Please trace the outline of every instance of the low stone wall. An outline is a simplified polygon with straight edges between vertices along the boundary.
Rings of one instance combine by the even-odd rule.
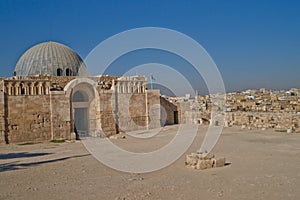
[[[300,115],[295,113],[289,112],[261,112],[239,111],[233,112],[226,112],[225,117],[225,127],[235,126],[239,126],[242,128],[246,128],[253,129],[251,128],[264,129],[274,129],[282,131],[300,132]],[[182,123],[195,124],[210,123],[211,116],[209,111],[194,111],[184,107],[184,104],[181,105],[182,115]]]
[[[300,129],[299,124],[300,126],[300,115],[296,115],[298,114],[283,112],[285,113],[259,112],[230,112],[226,113],[226,125],[229,126],[237,126],[253,128],[261,128],[268,129],[266,128],[283,129],[291,129],[294,131],[299,131]]]

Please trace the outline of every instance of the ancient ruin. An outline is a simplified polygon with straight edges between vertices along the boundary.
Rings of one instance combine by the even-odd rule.
[[[300,90],[293,88],[288,91],[269,91],[265,89],[255,90],[248,90],[243,92],[233,93],[226,93],[226,103],[222,109],[224,112],[224,123],[224,127],[238,126],[242,129],[261,129],[259,130],[273,129],[276,131],[292,133],[296,132],[300,132]],[[175,97],[165,97],[171,102],[176,105],[180,116],[180,123],[197,124],[211,124],[211,117],[212,101],[213,95],[200,96],[196,93],[195,98]]]
[[[226,159],[224,158],[215,158],[215,155],[210,153],[193,153],[191,154],[186,156],[186,161],[185,163],[187,167],[200,170],[208,169],[212,168],[221,167],[225,166],[226,162]]]
[[[43,141],[59,139],[68,139],[78,138],[82,135],[98,136],[107,137],[122,132],[136,130],[157,128],[162,126],[182,123],[191,124],[205,124],[224,125],[225,127],[238,126],[242,129],[251,129],[255,128],[264,130],[270,128],[286,133],[300,132],[300,90],[294,88],[289,91],[269,91],[265,89],[246,91],[226,94],[226,104],[217,109],[224,111],[224,123],[211,122],[211,111],[214,106],[212,100],[213,94],[200,96],[197,91],[194,99],[187,95],[183,97],[168,97],[160,94],[160,90],[151,90],[147,88],[147,80],[145,76],[139,76],[121,77],[104,75],[94,76],[89,75],[87,68],[78,54],[67,46],[54,42],[45,42],[34,46],[25,52],[20,58],[15,67],[14,76],[6,78],[0,78],[0,143],[15,143],[27,141]]]
[[[17,63],[13,77],[5,78],[0,78],[0,143],[15,143],[27,141],[43,141],[59,139],[73,139],[75,132],[77,139],[81,134],[93,136],[110,136],[118,133],[133,130],[157,128],[164,124],[166,120],[168,124],[174,123],[174,114],[170,113],[165,116],[165,121],[161,121],[161,112],[160,105],[162,100],[165,106],[169,103],[161,99],[159,90],[147,90],[146,86],[147,81],[145,76],[120,77],[110,76],[84,76],[87,70],[81,58],[72,50],[68,47],[59,43],[53,42],[45,42],[32,47],[23,54]],[[173,119],[169,119],[171,115]]]

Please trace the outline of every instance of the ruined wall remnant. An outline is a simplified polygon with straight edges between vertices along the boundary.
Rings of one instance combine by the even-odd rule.
[[[201,170],[225,166],[226,162],[226,159],[224,158],[215,158],[215,155],[210,153],[206,154],[200,153],[193,153],[186,156],[186,163],[185,161],[186,166],[191,168]]]
[[[294,130],[299,130],[300,115],[299,114],[284,112],[244,112],[240,111],[238,112],[227,112],[226,115],[226,119],[228,126],[240,126],[254,128],[265,128],[284,129],[288,129],[292,128]]]

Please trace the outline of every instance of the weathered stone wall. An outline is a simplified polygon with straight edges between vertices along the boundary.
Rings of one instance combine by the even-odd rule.
[[[6,136],[6,114],[5,104],[4,85],[4,81],[0,81],[0,143],[5,143],[7,139]]]
[[[161,126],[168,125],[172,125],[178,123],[179,120],[178,111],[177,105],[174,104],[163,97],[160,97],[160,105],[164,108],[161,108],[161,120],[164,120],[162,121],[161,122]],[[175,115],[177,115],[177,119],[175,119]]]
[[[35,76],[33,77],[15,77],[1,80],[0,85],[0,143],[14,143],[30,141],[44,141],[56,139],[71,139],[71,134],[74,130],[73,108],[72,95],[72,87],[68,94],[64,89],[68,82],[73,80],[76,77],[61,77]],[[89,131],[93,133],[93,137],[103,133],[107,136],[123,131],[128,131],[160,127],[160,95],[159,90],[145,91],[146,80],[145,77],[138,77],[118,79],[116,77],[106,78],[92,77],[96,82],[96,97],[92,97],[89,108]],[[169,105],[168,110],[174,110],[175,108]],[[174,115],[169,115],[172,116],[174,122]]]
[[[51,111],[51,122],[50,120],[51,126],[51,138],[49,139],[70,139],[70,134],[72,130],[72,125],[70,109],[70,99],[66,96],[65,95],[64,91],[51,91],[50,95],[51,97],[51,101],[50,105],[48,105]],[[38,111],[40,109],[36,108],[37,112]]]
[[[68,98],[66,98],[63,91],[50,91],[50,83],[48,79],[42,80],[38,77],[32,77],[31,79],[22,77],[14,77],[1,81],[0,88],[1,88],[0,95],[0,143],[14,143],[28,141],[43,141],[52,139],[69,138],[70,132],[70,120],[70,103]]]
[[[147,101],[145,88],[146,84],[146,77],[116,77],[102,76],[96,80],[94,77],[93,80],[98,82],[99,87],[97,89],[100,99],[100,112],[96,114],[96,118],[100,118],[101,124],[101,128],[105,135],[108,136],[121,132],[123,132],[140,129],[147,129],[148,119],[146,100]]]
[[[70,109],[70,102],[68,98],[66,98],[63,91],[51,91],[51,94],[45,95],[26,95],[14,96],[1,94],[0,109],[1,138],[0,143],[15,143],[29,141],[45,141],[55,139],[70,139],[71,128]]]
[[[180,109],[181,123],[186,124],[196,124],[209,123],[210,119],[210,116],[207,115],[207,112],[200,111],[199,106],[200,108],[200,104],[197,102],[191,101],[187,101],[189,102],[181,102],[180,105]]]
[[[160,91],[158,90],[148,90],[146,91],[147,95],[147,103],[148,117],[149,115],[148,122],[148,128],[151,129],[161,127],[160,116]]]
[[[6,112],[6,125],[7,143],[14,143],[28,141],[34,141],[51,140],[51,128],[50,124],[51,118],[50,105],[50,95],[35,95],[33,96],[6,96],[5,102],[7,111]]]
[[[181,119],[181,123],[186,124],[191,124],[194,122],[194,118],[193,120],[190,115],[187,115],[187,112],[190,111],[191,111],[190,106],[190,102],[181,102],[180,105]],[[199,113],[200,115],[200,112],[196,112]]]
[[[160,100],[160,95],[159,91],[152,90],[150,91],[146,91],[143,93],[120,93],[113,91],[103,91],[99,93],[100,97],[100,110],[101,128],[105,135],[109,136],[119,132],[123,132],[151,128],[155,128],[160,127],[160,110],[159,106]]]
[[[96,95],[98,95],[99,96],[95,96],[95,97],[90,103],[89,115],[89,119],[90,135],[95,136],[100,136],[98,135],[105,136],[102,134],[101,127],[101,120],[100,107],[99,94],[96,91]]]
[[[119,131],[117,126],[116,125],[117,122],[116,121],[117,119],[115,113],[115,96],[113,91],[105,91],[107,92],[99,93],[100,101],[100,112],[98,115],[98,117],[100,117],[101,124],[101,128],[104,134],[107,136],[113,135]]]
[[[120,130],[120,131],[124,132],[129,131],[142,129],[146,129],[147,127],[147,120],[146,103],[145,105],[146,99],[146,94],[144,93],[117,93],[117,102],[116,107],[118,118],[118,123]]]
[[[246,127],[259,128],[267,128],[284,129],[288,129],[299,130],[300,122],[300,115],[284,112],[279,112],[275,113],[271,112],[227,112],[226,115],[226,119],[228,126],[233,126],[233,125]]]
[[[146,106],[146,93],[133,93],[129,100],[129,111],[131,120],[130,124],[134,124],[133,125],[130,129],[130,130],[141,129],[146,129],[147,127],[148,120]],[[121,116],[119,117],[122,119],[123,119]],[[121,102],[118,103],[121,104]],[[125,120],[127,119],[125,118],[124,118]]]

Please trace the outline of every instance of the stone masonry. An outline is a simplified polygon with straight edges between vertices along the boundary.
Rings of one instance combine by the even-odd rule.
[[[102,135],[109,136],[117,133],[140,129],[148,129],[161,127],[160,94],[158,90],[146,90],[146,77],[114,77],[106,76],[81,78],[61,76],[35,76],[3,78],[0,81],[0,143],[16,143],[28,141],[44,141],[58,139],[71,139],[73,131],[76,131],[74,127],[75,121],[75,110],[83,108],[87,110],[86,121],[87,119],[86,131],[92,136]],[[73,95],[77,90],[88,99],[83,102],[73,102]]]
[[[209,154],[199,153],[193,153],[186,156],[186,166],[191,168],[201,170],[225,166],[226,162],[226,159],[224,158],[220,158],[216,159],[214,154],[208,153]]]

